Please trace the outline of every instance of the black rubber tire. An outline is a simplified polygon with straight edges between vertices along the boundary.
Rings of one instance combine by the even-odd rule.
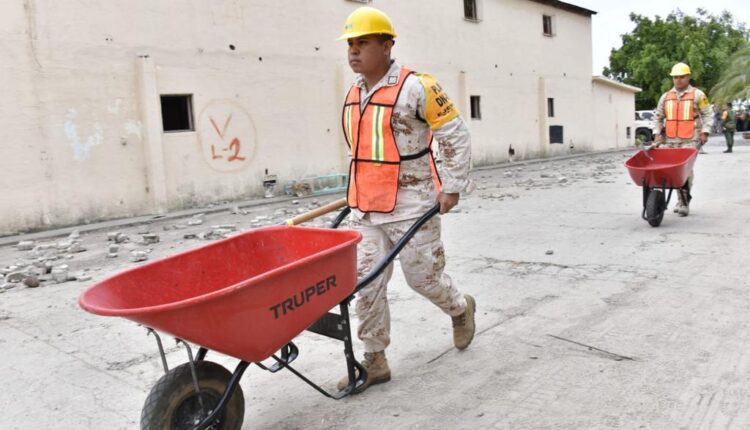
[[[156,382],[145,401],[141,416],[141,430],[188,430],[193,428],[200,415],[200,409],[198,396],[195,391],[191,370],[189,362],[170,370]],[[197,361],[195,365],[200,388],[201,397],[207,410],[211,410],[218,402],[231,377],[231,373],[219,364],[208,361]],[[212,428],[218,430],[241,430],[244,415],[244,397],[241,388],[238,384],[232,396]]]
[[[656,227],[660,225],[663,219],[665,210],[665,199],[663,191],[652,189],[649,193],[646,205],[646,217],[648,222],[652,227]]]

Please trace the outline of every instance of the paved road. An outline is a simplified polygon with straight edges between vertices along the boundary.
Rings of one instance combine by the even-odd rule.
[[[449,272],[459,286],[478,299],[478,335],[470,348],[460,353],[451,347],[450,320],[407,287],[397,274],[391,287],[393,342],[388,352],[394,380],[339,402],[326,399],[286,372],[271,375],[251,367],[242,384],[246,401],[245,429],[441,428],[550,429],[750,429],[750,293],[748,245],[750,241],[750,193],[745,181],[750,167],[750,146],[740,139],[733,154],[721,154],[723,140],[712,138],[707,155],[699,156],[691,215],[684,219],[669,211],[660,227],[653,228],[640,218],[641,194],[622,167],[626,154],[617,153],[474,172],[480,188],[460,203],[460,212],[444,217]],[[0,295],[0,342],[3,352],[0,429],[56,428],[126,429],[137,428],[142,401],[162,370],[152,338],[130,321],[89,315],[78,308],[75,299],[91,281],[45,285],[37,289],[15,288]],[[297,367],[330,388],[344,371],[340,344],[305,334],[298,339],[301,352]],[[68,260],[73,270],[89,269],[95,282],[111,272],[135,265],[124,258],[106,259],[106,231],[82,236],[88,250]],[[122,229],[133,237],[146,228],[160,233],[163,241],[152,246],[152,259],[199,244],[199,239],[183,239],[184,234],[202,227],[172,230],[173,220]],[[207,214],[205,224],[236,223],[240,228],[249,227],[252,217],[280,215],[278,207],[257,207],[249,215]],[[0,267],[24,259],[24,253],[5,246],[0,249]],[[168,359],[174,364],[186,361],[185,352],[169,343]],[[232,368],[230,358],[213,356],[218,361]]]

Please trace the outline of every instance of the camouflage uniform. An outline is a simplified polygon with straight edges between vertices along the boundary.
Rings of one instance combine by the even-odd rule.
[[[426,147],[431,131],[437,144],[441,161],[438,167],[444,193],[468,192],[473,185],[468,178],[471,151],[469,131],[456,110],[455,117],[445,121],[437,121],[433,115],[435,106],[434,94],[443,97],[441,106],[445,106],[447,98],[431,76],[414,74],[407,77],[393,111],[391,124],[400,154],[415,154]],[[374,267],[402,236],[415,220],[435,205],[438,193],[432,179],[428,155],[412,160],[402,161],[400,172],[396,206],[391,213],[364,213],[355,209],[352,226],[364,235],[358,250],[358,274],[360,278],[371,272]],[[445,263],[444,251],[440,236],[441,230],[439,217],[434,217],[418,232],[400,253],[400,263],[409,286],[430,300],[450,316],[458,316],[466,310],[466,301],[443,270]],[[382,351],[390,344],[390,319],[386,288],[393,269],[392,263],[378,278],[360,292],[355,308],[359,321],[358,335],[364,344],[366,353]],[[384,86],[397,85],[401,67],[393,61],[388,72],[369,92],[361,75],[353,83],[360,88],[361,109],[365,106],[375,91]]]
[[[722,113],[721,118],[721,123],[722,131],[725,137],[727,148],[727,152],[732,152],[733,145],[734,141],[734,136],[736,129],[736,116],[731,108],[725,108]]]
[[[699,139],[699,133],[710,133],[713,126],[714,120],[711,106],[707,97],[701,90],[695,88],[694,103],[694,112],[698,114],[696,117],[693,137],[688,139],[677,138],[665,138],[665,145],[671,148],[690,146],[700,149],[701,145]],[[656,119],[656,124],[655,131],[657,135],[661,134],[664,123],[666,117],[664,109],[665,98],[667,93],[661,96],[655,111]],[[692,187],[694,180],[694,175],[692,171],[689,177],[687,186],[688,192]],[[677,91],[677,96],[680,100],[688,90],[693,89],[690,84],[684,91]]]

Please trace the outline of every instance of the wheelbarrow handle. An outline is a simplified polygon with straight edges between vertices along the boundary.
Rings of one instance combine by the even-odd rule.
[[[382,260],[377,265],[374,269],[360,280],[358,282],[353,293],[354,294],[369,284],[382,273],[395,258],[421,227],[435,215],[439,213],[440,209],[440,204],[437,204],[419,218],[407,231]]]
[[[287,220],[285,223],[290,226],[295,226],[341,208],[347,205],[347,201],[346,198],[342,198],[313,210],[296,216]]]
[[[651,156],[650,151],[656,148],[658,148],[651,145],[642,145],[642,149],[641,150],[644,154],[650,161],[654,161],[654,159],[652,155]]]

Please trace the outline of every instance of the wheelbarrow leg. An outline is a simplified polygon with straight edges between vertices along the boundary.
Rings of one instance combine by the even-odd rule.
[[[331,313],[331,312],[325,314],[317,321],[307,328],[308,331],[345,342],[344,343],[344,349],[347,366],[347,370],[350,383],[347,388],[332,395],[310,381],[287,364],[283,366],[302,379],[318,391],[330,398],[339,399],[353,393],[356,387],[362,384],[367,378],[367,370],[354,358],[350,319],[348,305],[354,296],[350,296],[339,304],[340,314]]]
[[[643,196],[642,217],[644,220],[648,220],[646,213],[647,204],[649,195],[651,190],[645,179],[642,182],[642,192]]]
[[[350,383],[342,393],[350,394],[356,392],[356,387],[362,385],[367,379],[367,371],[356,360],[353,351],[353,345],[349,320],[348,300],[341,304],[340,305],[340,309],[342,320],[346,322],[346,329],[347,335],[344,340],[345,350],[345,354],[347,365],[348,376]],[[359,369],[359,375],[357,378],[357,372]]]
[[[162,342],[159,335],[156,331],[149,327],[147,327],[147,335],[153,334],[156,340],[161,359],[163,367],[165,374],[169,372],[169,370]]]

